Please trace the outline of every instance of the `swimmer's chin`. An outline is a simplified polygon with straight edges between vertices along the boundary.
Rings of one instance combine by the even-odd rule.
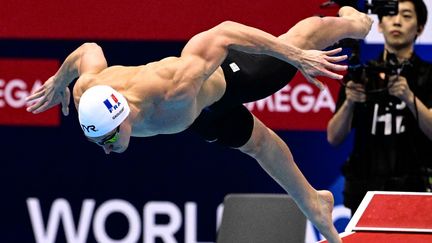
[[[120,154],[125,152],[127,149],[127,147],[122,147],[124,148],[121,148],[113,150],[113,152],[118,153]]]
[[[117,147],[113,148],[110,152],[111,153],[116,153],[120,154],[126,151],[127,149],[127,147]]]

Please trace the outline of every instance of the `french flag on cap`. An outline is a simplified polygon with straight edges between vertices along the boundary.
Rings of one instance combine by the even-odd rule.
[[[109,111],[111,114],[112,112],[112,111],[117,109],[119,107],[120,103],[114,94],[111,94],[111,96],[103,102],[106,107]]]

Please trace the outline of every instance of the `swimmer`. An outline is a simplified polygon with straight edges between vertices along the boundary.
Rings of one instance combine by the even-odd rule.
[[[370,18],[350,7],[344,7],[339,10],[339,17],[312,17],[302,20],[284,34],[277,37],[258,29],[234,22],[227,21],[194,36],[187,42],[179,57],[170,57],[140,66],[114,66],[108,67],[102,49],[94,43],[85,43],[70,54],[63,63],[58,71],[26,100],[33,103],[26,109],[30,112],[39,113],[61,103],[63,115],[68,115],[70,92],[68,86],[77,78],[73,91],[73,97],[83,132],[89,140],[99,145],[108,154],[112,152],[123,153],[128,146],[130,137],[147,137],[159,134],[173,134],[189,129],[201,135],[205,140],[234,148],[253,157],[292,197],[306,216],[331,243],[342,242],[332,222],[333,196],[329,191],[317,191],[309,184],[296,165],[289,149],[282,139],[248,111],[242,104],[269,96],[288,84],[298,69],[307,80],[322,88],[323,84],[316,77],[324,76],[339,80],[343,76],[335,72],[346,70],[346,66],[337,64],[346,59],[346,55],[336,56],[341,50],[319,51],[344,38],[364,38],[369,31],[372,23]]]

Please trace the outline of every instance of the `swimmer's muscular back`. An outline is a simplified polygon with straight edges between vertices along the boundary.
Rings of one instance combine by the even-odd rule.
[[[76,107],[79,103],[79,99],[84,91],[92,86],[101,84],[108,85],[112,87],[124,95],[128,101],[131,108],[132,128],[132,136],[150,136],[158,134],[167,134],[180,132],[188,127],[199,114],[202,109],[218,100],[223,94],[225,87],[225,83],[222,71],[220,68],[214,73],[203,83],[201,87],[190,87],[190,85],[196,83],[184,79],[202,78],[188,76],[188,70],[193,63],[193,59],[170,57],[157,62],[153,62],[146,65],[135,67],[115,66],[109,67],[97,74],[82,74],[74,86],[74,99]]]

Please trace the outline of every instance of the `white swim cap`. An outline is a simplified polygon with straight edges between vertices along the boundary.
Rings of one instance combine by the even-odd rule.
[[[130,111],[127,101],[124,96],[109,86],[103,85],[98,85],[90,88],[83,93],[78,104],[79,108],[78,107],[79,122],[84,132],[87,137],[98,137],[106,134],[113,130],[125,120]]]

